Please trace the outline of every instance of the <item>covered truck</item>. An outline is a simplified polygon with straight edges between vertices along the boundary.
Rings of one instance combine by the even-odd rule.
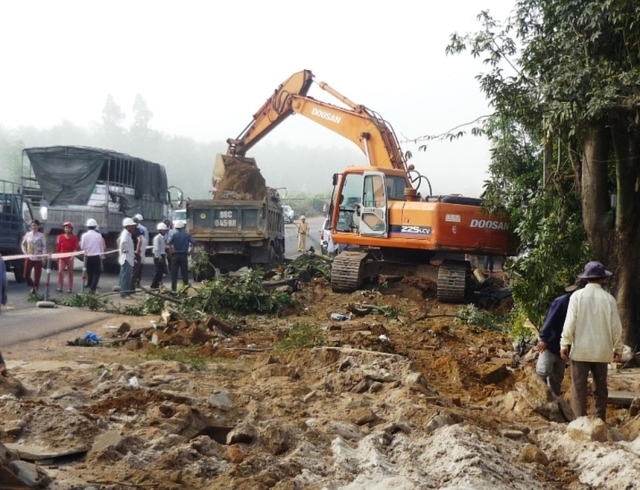
[[[16,255],[22,255],[21,242],[24,235],[29,229],[29,223],[33,218],[32,212],[28,204],[24,202],[23,196],[19,184],[10,181],[0,180],[0,253],[5,257]],[[14,259],[6,262],[7,271],[13,271],[14,273],[16,282],[24,282],[24,260],[20,259]]]
[[[54,252],[57,237],[63,230],[63,223],[69,221],[74,224],[74,232],[80,236],[86,230],[86,221],[93,217],[98,223],[100,232],[105,238],[108,250],[117,248],[116,241],[122,229],[122,218],[142,214],[145,222],[155,224],[170,214],[170,199],[165,168],[160,164],[110,150],[78,146],[29,147],[23,150],[22,179],[24,195],[34,210],[39,213],[43,223],[43,231],[47,239],[47,249]],[[117,254],[107,254],[104,264],[106,270],[118,271]],[[155,226],[147,226],[150,231],[155,230]]]

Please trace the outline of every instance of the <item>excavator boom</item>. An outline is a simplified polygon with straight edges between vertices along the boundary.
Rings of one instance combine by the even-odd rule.
[[[247,151],[290,115],[298,113],[310,119],[355,143],[366,154],[370,166],[407,170],[406,163],[392,128],[381,116],[361,105],[354,103],[323,82],[317,85],[349,107],[345,108],[307,96],[314,77],[311,71],[304,70],[293,75],[279,86],[253,117],[252,121],[237,138],[227,140],[228,145],[227,156],[244,157]]]

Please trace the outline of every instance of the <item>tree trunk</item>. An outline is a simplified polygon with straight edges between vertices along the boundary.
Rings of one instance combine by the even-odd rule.
[[[623,326],[624,342],[636,351],[640,345],[640,238],[638,232],[640,217],[638,211],[638,171],[640,167],[638,144],[638,135],[625,116],[610,124],[616,164],[616,186],[617,190],[614,245],[617,267],[612,283],[613,292],[617,299],[619,312]]]
[[[606,217],[611,208],[611,203],[608,186],[608,171],[607,164],[610,153],[610,134],[604,124],[588,129],[585,134],[581,186],[581,196],[583,220],[589,243],[599,257],[604,258],[610,257],[610,242],[613,228],[606,228]],[[605,265],[611,267],[610,260],[601,260]]]

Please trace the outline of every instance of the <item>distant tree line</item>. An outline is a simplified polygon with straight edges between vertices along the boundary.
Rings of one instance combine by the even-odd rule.
[[[132,121],[129,126],[125,126],[127,115],[114,99],[112,95],[108,95],[102,111],[100,122],[91,126],[80,126],[65,120],[51,127],[38,129],[34,126],[6,127],[0,124],[0,179],[19,181],[23,148],[38,146],[75,145],[110,149],[159,163],[166,166],[169,184],[182,189],[185,197],[203,199],[211,196],[211,175],[216,153],[226,152],[227,145],[224,140],[198,141],[185,136],[166,134],[151,127],[153,114],[142,95],[137,94],[132,107]],[[273,144],[266,140],[251,150],[251,156],[255,158],[268,185],[289,192],[311,194],[331,192],[331,175],[341,170],[349,160],[357,161],[358,151],[354,148],[351,152],[335,147],[310,149],[302,145]],[[232,127],[229,134],[235,134]]]

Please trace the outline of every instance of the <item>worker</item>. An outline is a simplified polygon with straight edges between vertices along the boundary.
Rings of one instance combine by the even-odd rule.
[[[166,270],[166,245],[165,236],[168,231],[167,225],[163,222],[157,224],[157,228],[158,233],[153,240],[153,247],[152,249],[156,271],[151,285],[151,289],[158,289]]]
[[[565,293],[553,300],[542,328],[540,332],[539,341],[536,348],[539,353],[536,369],[538,376],[545,381],[551,390],[556,396],[560,396],[562,383],[567,365],[560,355],[560,340],[570,298],[573,293],[585,285],[579,278],[574,284],[565,288]]]
[[[64,222],[63,227],[64,233],[58,235],[56,252],[59,254],[69,254],[78,251],[79,244],[77,236],[73,234],[73,223],[69,222]],[[73,289],[73,279],[75,255],[71,255],[63,257],[59,257],[57,262],[58,266],[58,284],[57,291],[61,293],[63,289],[65,268],[67,269],[68,279],[68,293],[71,293]]]
[[[169,238],[167,242],[170,246],[171,259],[171,275],[172,291],[176,293],[177,287],[178,272],[181,271],[182,274],[183,286],[189,286],[188,273],[188,258],[193,248],[196,244],[195,240],[185,229],[186,224],[184,220],[177,220],[174,225],[176,230],[173,235]]]
[[[88,231],[82,235],[80,243],[80,249],[84,251],[85,255],[85,264],[87,275],[86,287],[88,288],[90,293],[95,293],[98,286],[101,273],[101,261],[104,257],[106,249],[106,244],[104,239],[101,234],[97,231],[98,227],[98,222],[91,217],[86,224]]]
[[[142,270],[145,259],[146,249],[149,242],[149,233],[147,228],[141,223],[144,218],[141,214],[137,214],[132,218],[136,224],[136,228],[132,234],[132,238],[135,247],[134,262],[134,266],[132,272],[132,282],[131,289],[133,290],[140,287],[141,284]]]
[[[298,251],[303,253],[306,249],[306,241],[310,228],[306,222],[306,218],[303,214],[300,218],[300,222],[297,226],[298,246]]]
[[[123,229],[118,239],[119,253],[118,261],[121,267],[120,274],[120,294],[121,298],[126,298],[130,297],[132,273],[132,269],[134,264],[134,260],[135,246],[132,238],[132,234],[135,230],[137,226],[134,220],[126,217],[123,221]]]
[[[621,361],[623,345],[621,339],[622,329],[615,298],[602,288],[604,281],[613,274],[599,262],[593,261],[586,264],[583,272],[578,277],[586,281],[585,287],[572,295],[569,301],[567,314],[564,324],[561,339],[561,357],[566,361],[571,360],[572,385],[571,390],[571,407],[576,417],[587,416],[587,385],[589,372],[592,373],[594,385],[594,403],[597,416],[605,422],[608,397],[607,379],[608,363]]]
[[[43,264],[46,262],[46,238],[40,230],[40,223],[37,219],[33,219],[30,225],[30,231],[25,234],[21,245],[23,253],[28,256],[25,260],[24,276],[32,294],[37,294],[39,288]],[[32,269],[34,277],[31,277]]]

